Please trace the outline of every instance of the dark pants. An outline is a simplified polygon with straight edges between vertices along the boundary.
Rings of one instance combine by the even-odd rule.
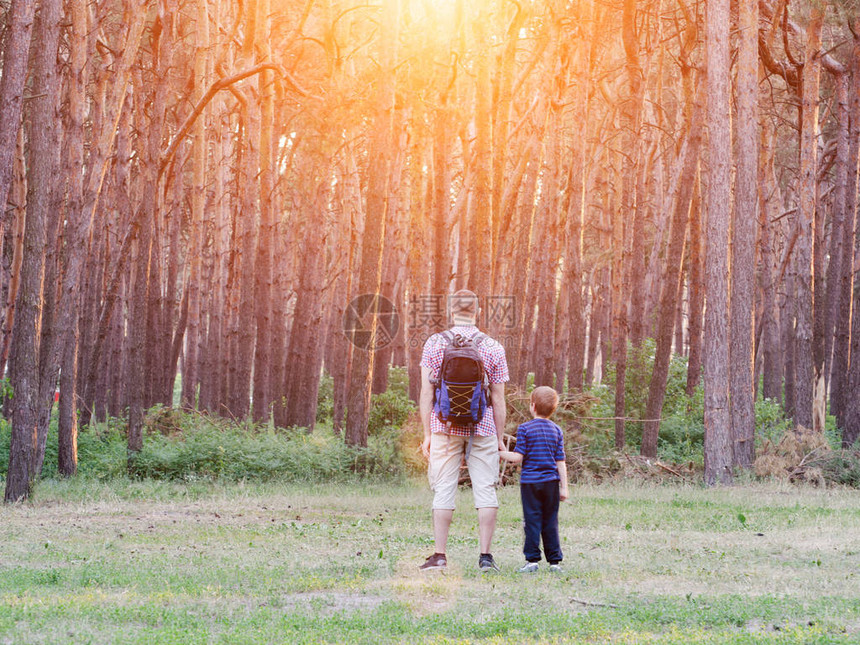
[[[528,562],[539,562],[541,558],[540,543],[542,537],[545,557],[547,561],[554,564],[562,561],[563,555],[561,550],[558,527],[559,491],[559,480],[531,484],[525,483],[520,486],[524,520],[525,540],[523,552]]]

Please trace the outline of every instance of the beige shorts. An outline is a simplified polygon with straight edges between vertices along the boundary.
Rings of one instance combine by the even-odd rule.
[[[431,489],[435,492],[432,509],[455,510],[455,499],[461,462],[470,438],[438,433],[433,433],[431,437],[428,477]],[[489,437],[473,436],[471,448],[467,464],[472,486],[475,508],[498,507],[496,488],[499,476],[498,437],[494,435]]]

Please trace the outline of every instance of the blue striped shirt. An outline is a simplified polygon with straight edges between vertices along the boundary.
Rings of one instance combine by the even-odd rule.
[[[556,462],[565,460],[563,431],[553,422],[544,418],[535,418],[518,426],[514,451],[523,455],[522,470],[520,478],[520,483],[538,483],[556,480],[560,479]]]

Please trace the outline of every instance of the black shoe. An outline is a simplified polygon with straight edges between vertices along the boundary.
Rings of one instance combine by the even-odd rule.
[[[479,558],[478,564],[479,568],[482,572],[493,571],[500,571],[494,560],[492,554],[481,554]]]
[[[445,570],[447,566],[446,554],[435,553],[428,557],[423,564],[419,566],[420,571],[441,570]]]

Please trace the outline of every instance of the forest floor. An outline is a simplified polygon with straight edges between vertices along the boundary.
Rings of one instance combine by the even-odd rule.
[[[572,498],[561,507],[560,520],[565,557],[563,574],[520,574],[522,534],[517,486],[503,488],[494,551],[501,572],[482,575],[477,569],[477,525],[469,491],[461,491],[451,535],[448,572],[419,573],[417,566],[433,551],[428,509],[431,495],[421,483],[320,486],[145,482],[42,482],[31,504],[0,508],[0,643],[503,643],[507,642],[720,643],[860,643],[860,495],[856,492],[775,485],[752,485],[721,490],[633,483],[572,487]]]

